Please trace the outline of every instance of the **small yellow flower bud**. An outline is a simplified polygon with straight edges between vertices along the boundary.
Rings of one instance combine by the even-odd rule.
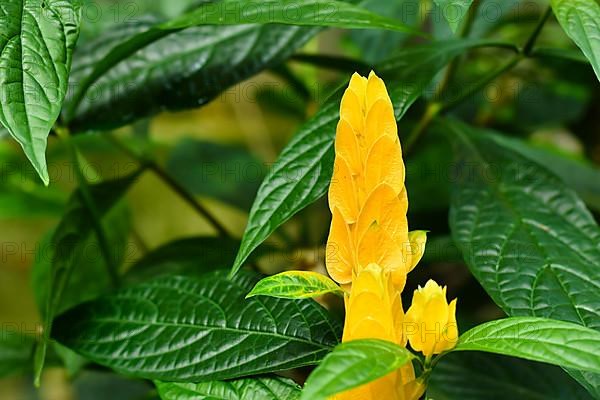
[[[429,280],[423,288],[419,287],[414,293],[411,307],[407,311],[405,318],[404,330],[412,348],[417,351],[421,351],[427,358],[451,349],[455,346],[458,338],[458,329],[456,321],[456,298],[449,305],[446,298],[446,287],[441,287],[434,280]]]

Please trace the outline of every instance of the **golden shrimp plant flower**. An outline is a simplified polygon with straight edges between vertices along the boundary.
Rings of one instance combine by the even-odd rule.
[[[407,219],[408,199],[404,183],[405,171],[393,106],[383,81],[372,72],[367,78],[354,74],[341,100],[339,121],[336,132],[334,170],[329,191],[329,202],[332,218],[327,247],[326,263],[329,275],[350,292],[345,296],[346,314],[343,341],[370,338],[383,339],[406,347],[408,339],[405,329],[406,320],[400,295],[405,285],[407,275],[422,258],[427,235],[422,231],[409,232]],[[416,378],[412,363],[403,368],[375,381],[335,396],[335,400],[373,400],[378,399],[401,400],[416,400],[424,393],[424,383]],[[418,319],[423,316],[416,311],[425,309],[416,304],[410,316]],[[445,344],[433,348],[446,348]],[[449,307],[445,315],[449,317]]]
[[[417,351],[421,351],[427,358],[451,349],[455,346],[458,338],[458,332],[455,314],[457,299],[452,300],[448,305],[446,297],[446,287],[441,287],[434,280],[429,280],[423,288],[419,287],[414,293],[412,303],[406,314],[405,327],[405,332],[412,348]]]

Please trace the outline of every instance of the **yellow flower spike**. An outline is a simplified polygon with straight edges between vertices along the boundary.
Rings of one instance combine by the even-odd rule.
[[[406,344],[406,339],[402,337],[402,326],[404,315],[399,292],[392,283],[387,273],[378,264],[370,264],[355,275],[350,294],[346,300],[346,316],[343,341],[371,338],[381,339],[404,345]],[[424,391],[424,386],[415,378],[415,374],[412,364],[407,365],[375,381],[335,396],[335,400],[417,400]]]
[[[339,284],[349,284],[352,276],[371,263],[377,263],[386,271],[390,272],[393,280],[400,291],[404,286],[406,275],[412,265],[409,242],[406,216],[408,201],[404,185],[405,171],[393,107],[383,81],[372,72],[367,79],[357,74],[353,75],[341,101],[339,121],[336,134],[334,171],[329,191],[329,204],[333,217],[328,242],[326,262],[329,273]]]
[[[449,305],[446,298],[446,288],[439,286],[434,280],[429,280],[423,288],[419,287],[414,293],[411,307],[406,311],[404,331],[413,349],[422,352],[427,359],[436,354],[452,349],[456,344],[458,337],[458,329],[456,321],[456,298]]]

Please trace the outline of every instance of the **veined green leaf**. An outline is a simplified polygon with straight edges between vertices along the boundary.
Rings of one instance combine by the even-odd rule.
[[[454,138],[459,146],[460,158],[458,165],[450,215],[452,234],[473,274],[499,306],[510,316],[537,316],[572,322],[600,330],[600,271],[597,267],[600,263],[600,230],[594,219],[582,202],[562,181],[528,158],[506,146],[501,139],[487,132],[483,134],[461,123],[448,121],[446,125],[450,137]],[[588,387],[600,388],[600,375],[585,374]]]
[[[586,390],[559,368],[551,365],[511,357],[479,352],[456,352],[444,356],[436,365],[428,381],[427,392],[428,398],[438,400],[505,400],[508,396],[512,400],[591,400],[590,396]]]
[[[508,137],[496,135],[495,140],[502,145],[547,168],[561,179],[566,185],[575,190],[588,207],[596,211],[600,211],[600,168],[595,167],[590,163],[569,158],[545,149],[529,145],[519,140]]]
[[[67,210],[54,232],[51,239],[52,249],[48,275],[46,297],[44,307],[44,334],[37,346],[34,361],[34,369],[36,385],[38,386],[44,364],[54,318],[63,303],[63,296],[74,270],[78,266],[84,251],[86,250],[84,244],[93,229],[92,216],[83,199],[81,193],[78,189],[73,195],[67,206]],[[108,181],[89,188],[96,203],[98,214],[101,217],[108,213],[137,178],[138,172],[129,176],[113,181]]]
[[[248,298],[260,295],[282,298],[294,299],[311,298],[320,296],[329,293],[343,295],[343,291],[334,281],[320,273],[309,271],[286,271],[263,279],[257,283],[250,293],[246,297]]]
[[[71,76],[71,85],[77,88],[73,97],[66,100],[64,116],[73,132],[78,132],[95,128],[106,129],[118,127],[165,110],[179,110],[198,107],[213,99],[231,86],[283,61],[319,31],[319,28],[272,25],[203,26],[179,30],[162,30],[154,27],[155,20],[148,18],[136,22],[133,27],[117,27],[78,49]],[[235,99],[237,92],[225,95]]]
[[[199,275],[216,270],[229,268],[234,260],[239,241],[231,239],[204,236],[180,239],[168,243],[148,253],[130,268],[124,278],[129,283],[135,283],[150,280],[163,275]]]
[[[441,10],[443,16],[446,20],[451,28],[452,32],[456,33],[462,21],[467,14],[469,9],[473,2],[473,0],[434,0],[436,4]]]
[[[337,122],[339,118],[339,102],[341,98],[341,92],[337,92],[321,108],[318,113],[303,126],[281,153],[278,159],[263,181],[256,196],[238,254],[232,269],[232,275],[236,272],[254,249],[261,243],[279,226],[305,207],[323,196],[326,192],[332,176],[334,153],[333,146]],[[449,41],[415,47],[404,51],[396,57],[383,63],[377,71],[386,81],[395,110],[396,118],[400,119],[438,72],[454,57],[467,49],[486,45],[486,41]]]
[[[280,377],[275,376],[271,377],[248,378],[229,381],[213,381],[195,384],[191,383],[177,383],[155,382],[159,394],[162,400],[244,400],[249,399],[272,400],[297,400],[300,395],[300,387],[292,380]]]
[[[590,62],[599,80],[600,80],[600,34],[600,4],[595,0],[551,0],[551,5],[556,16],[563,29],[567,34],[579,47]]]
[[[198,277],[170,276],[127,288],[93,302],[83,304],[58,317],[55,322],[54,337],[61,343],[91,360],[124,374],[140,378],[179,382],[201,382],[230,379],[288,369],[317,363],[337,344],[341,329],[331,318],[325,309],[313,300],[287,300],[271,298],[255,298],[246,300],[245,296],[257,281],[257,276],[248,272],[241,273],[233,280],[228,280],[220,270]]]
[[[481,351],[517,357],[557,365],[562,367],[600,373],[600,332],[574,323],[535,317],[511,317],[479,325],[461,335],[457,345],[452,351]]]
[[[49,180],[45,156],[48,134],[59,115],[66,92],[73,50],[79,34],[80,11],[81,3],[77,0],[4,0],[0,12],[0,92],[0,122],[19,143],[44,183],[48,186]]]
[[[311,374],[307,380],[300,400],[324,400],[333,395],[362,385],[382,377],[410,362],[414,356],[405,348],[390,342],[374,339],[361,339],[340,344],[331,352]]]
[[[397,20],[379,15],[349,2],[334,0],[265,0],[258,2],[249,2],[245,0],[223,0],[219,2],[204,4],[196,9],[159,26],[160,29],[181,29],[201,25],[273,24],[271,23],[293,25],[332,27],[354,29],[384,29],[403,32],[408,32],[425,35],[420,31]]]

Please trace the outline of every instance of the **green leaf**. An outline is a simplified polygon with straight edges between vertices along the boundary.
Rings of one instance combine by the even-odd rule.
[[[198,278],[174,276],[162,278],[122,290],[114,294],[77,307],[56,319],[54,336],[59,342],[92,360],[127,375],[140,378],[180,382],[200,382],[230,379],[294,368],[317,363],[337,344],[341,329],[318,303],[311,300],[287,300],[271,298],[243,299],[257,281],[255,274],[241,273],[234,281],[226,279],[220,270]]]
[[[230,268],[235,257],[239,244],[237,240],[215,237],[206,237],[202,236],[180,239],[168,243],[148,253],[131,267],[125,276],[125,280],[129,283],[135,283],[150,280],[163,275],[199,275],[216,270]]]
[[[268,377],[240,379],[229,381],[213,381],[201,383],[177,383],[155,382],[159,394],[162,400],[244,400],[249,399],[272,400],[297,400],[300,395],[300,387],[292,380],[280,377],[274,376]]]
[[[582,202],[562,181],[539,165],[507,147],[500,138],[487,132],[482,133],[458,122],[447,121],[446,127],[450,136],[456,139],[460,154],[450,214],[452,234],[473,274],[496,303],[510,316],[538,316],[572,322],[600,330],[600,271],[597,267],[600,263],[600,230],[594,219]],[[600,375],[593,377],[587,373],[587,386],[600,390]]]
[[[590,62],[599,80],[600,80],[600,34],[600,4],[595,0],[551,0],[551,4],[554,12],[560,24],[569,37],[576,43]]]
[[[231,86],[283,61],[318,32],[318,28],[271,25],[205,26],[176,31],[153,28],[153,19],[145,18],[130,26],[117,27],[79,49],[73,67],[71,82],[78,89],[73,97],[68,99],[64,115],[73,133],[96,128],[109,129],[118,127],[165,110],[173,111],[194,108],[209,102]],[[238,94],[233,92],[226,95],[235,98]]]
[[[383,29],[424,35],[423,33],[394,19],[379,15],[349,2],[334,0],[266,0],[249,5],[246,0],[223,0],[219,2],[205,4],[192,11],[159,26],[160,29],[180,29],[200,25],[229,25],[252,24],[282,24],[306,26],[317,26],[353,29]]]
[[[232,269],[232,275],[236,272],[255,248],[261,243],[279,226],[305,207],[323,196],[327,191],[332,174],[334,155],[333,143],[339,114],[340,91],[337,91],[321,108],[296,134],[281,153],[278,159],[261,184],[251,209],[249,219],[236,260]],[[484,46],[488,42],[478,41],[451,41],[419,46],[405,50],[396,57],[382,64],[376,71],[381,74],[386,81],[390,95],[395,107],[396,117],[399,121],[434,77],[452,58],[469,48]]]
[[[20,373],[30,369],[33,350],[35,342],[34,338],[17,333],[22,328],[16,324],[5,322],[2,327],[2,331],[0,335],[0,379],[7,376]]]
[[[519,140],[503,136],[497,136],[495,139],[502,145],[547,168],[561,179],[566,185],[575,190],[581,199],[591,208],[596,211],[600,211],[600,169],[594,166],[590,163],[570,158],[558,153],[539,147],[535,147]]]
[[[46,297],[44,304],[44,334],[37,346],[34,361],[35,382],[38,387],[46,356],[54,317],[61,309],[64,293],[77,266],[83,264],[86,248],[83,244],[93,230],[92,216],[83,199],[81,191],[76,190],[70,200],[65,213],[54,232],[51,241],[52,248],[48,274]],[[95,202],[99,217],[103,216],[111,210],[138,177],[138,172],[117,180],[104,182],[89,188]]]
[[[438,400],[504,400],[509,396],[511,400],[589,400],[590,396],[582,387],[559,368],[551,365],[487,353],[471,352],[459,352],[446,355],[436,364],[428,382],[427,392],[428,398]]]
[[[300,400],[324,400],[332,395],[349,390],[380,378],[390,373],[411,361],[414,356],[405,348],[390,342],[373,339],[363,339],[343,343],[337,346],[321,363],[311,374],[307,380]]]
[[[327,293],[331,293],[343,296],[343,290],[331,279],[320,273],[308,271],[288,271],[265,278],[258,282],[252,290],[247,296],[247,298],[259,295],[283,298],[294,299],[311,298],[320,296]]]
[[[48,186],[49,180],[45,155],[48,134],[59,115],[66,92],[73,50],[79,34],[80,10],[80,1],[54,0],[5,0],[0,8],[0,52],[3,56],[0,60],[0,122],[19,143],[44,183]]]
[[[441,10],[443,16],[446,20],[451,28],[453,33],[456,33],[462,21],[467,14],[469,9],[473,2],[473,0],[434,0],[436,4]]]
[[[574,323],[535,317],[510,317],[480,325],[461,335],[457,345],[452,351],[481,351],[517,357],[585,371],[600,373],[600,332]]]

